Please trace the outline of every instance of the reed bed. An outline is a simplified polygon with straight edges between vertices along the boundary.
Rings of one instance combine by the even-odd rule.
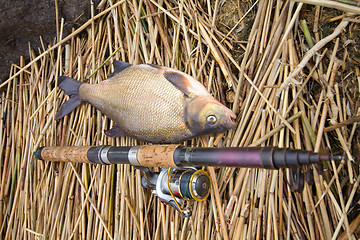
[[[29,48],[30,60],[26,62],[22,56],[19,62],[11,67],[9,79],[3,82],[0,106],[0,166],[1,176],[0,199],[0,239],[358,239],[360,222],[358,206],[360,178],[356,147],[358,136],[360,76],[359,63],[349,52],[358,36],[350,35],[358,28],[357,5],[346,9],[349,13],[334,10],[340,3],[333,1],[254,1],[246,3],[238,1],[240,7],[235,24],[220,31],[219,10],[223,7],[224,1],[198,1],[110,0],[104,0],[97,6],[92,6],[92,19],[67,36],[63,36],[64,21],[59,21],[58,36],[52,44],[36,49]],[[73,146],[109,144],[119,146],[144,144],[129,138],[107,138],[104,133],[113,123],[86,103],[62,120],[54,121],[54,115],[67,97],[57,86],[57,76],[65,75],[90,83],[100,82],[114,70],[111,63],[115,60],[127,61],[133,64],[150,63],[173,67],[196,77],[217,98],[237,113],[237,126],[224,135],[189,141],[183,144],[195,146],[275,146],[320,151],[347,155],[347,160],[340,163],[331,162],[324,165],[325,173],[321,176],[315,166],[308,169],[314,176],[314,184],[306,185],[301,193],[292,193],[288,184],[289,169],[274,171],[259,169],[207,168],[213,180],[213,186],[209,200],[199,203],[185,203],[193,208],[193,216],[187,219],[170,207],[164,205],[141,185],[141,172],[128,165],[105,166],[67,163],[50,163],[36,160],[32,155],[39,146]],[[304,15],[309,9],[307,4],[314,4],[312,27],[304,19]],[[324,13],[332,10],[337,17],[324,19]],[[238,37],[242,31],[249,31],[245,40]],[[321,30],[325,26],[329,26],[327,32]]]

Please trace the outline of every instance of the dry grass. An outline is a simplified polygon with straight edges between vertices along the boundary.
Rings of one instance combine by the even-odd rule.
[[[0,168],[1,174],[0,197],[0,239],[251,239],[334,239],[359,238],[359,214],[355,205],[359,198],[359,169],[352,156],[358,154],[353,146],[357,141],[357,122],[359,110],[360,73],[357,60],[350,57],[346,40],[353,40],[348,36],[357,26],[356,15],[348,14],[332,20],[333,28],[322,38],[318,21],[327,24],[319,7],[314,12],[313,26],[305,36],[312,36],[314,43],[306,42],[300,25],[306,4],[289,1],[254,1],[256,8],[243,18],[250,25],[248,39],[237,39],[237,33],[246,25],[242,22],[228,28],[230,32],[221,32],[216,24],[221,1],[164,1],[160,4],[153,0],[123,1],[103,1],[99,5],[100,13],[66,38],[62,36],[63,21],[59,23],[58,39],[53,45],[30,51],[31,60],[27,63],[21,57],[19,66],[13,64],[8,81],[4,81],[0,105]],[[104,136],[103,131],[111,126],[111,121],[86,103],[60,121],[54,121],[54,114],[67,97],[57,87],[57,76],[66,75],[91,83],[100,82],[113,71],[111,62],[115,60],[124,60],[133,64],[152,63],[173,67],[196,77],[219,99],[234,109],[238,114],[236,127],[219,140],[208,139],[208,146],[228,146],[271,145],[319,151],[343,151],[349,158],[347,162],[326,164],[326,174],[320,175],[312,168],[315,182],[313,186],[306,185],[303,193],[291,193],[287,184],[288,170],[273,171],[256,169],[207,168],[211,176],[216,179],[209,201],[188,204],[193,206],[193,217],[186,219],[170,207],[164,205],[148,191],[141,187],[141,172],[128,165],[98,166],[85,164],[49,163],[35,160],[32,153],[40,146],[69,145],[135,145],[140,143],[128,138],[111,139]],[[246,49],[239,62],[236,57],[240,51],[235,46]],[[197,139],[186,144],[200,145]],[[309,3],[322,4],[317,1],[305,1]],[[323,1],[330,4],[334,1]]]

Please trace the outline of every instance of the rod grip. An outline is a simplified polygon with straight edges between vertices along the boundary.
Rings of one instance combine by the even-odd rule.
[[[174,154],[175,150],[179,147],[179,145],[171,144],[167,145],[144,145],[139,148],[137,154],[136,159],[137,157],[137,163],[133,163],[131,164],[149,167],[169,167],[176,168],[178,167],[175,162],[174,158]]]
[[[36,158],[40,160],[62,162],[88,163],[91,163],[87,157],[88,150],[92,147],[90,146],[67,146],[63,147],[41,147],[36,150],[35,154],[34,154]]]

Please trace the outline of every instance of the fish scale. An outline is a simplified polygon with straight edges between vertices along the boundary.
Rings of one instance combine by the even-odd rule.
[[[234,113],[219,102],[208,93],[204,86],[190,76],[174,69],[153,65],[132,65],[122,62],[114,62],[115,70],[108,79],[96,84],[86,84],[67,77],[59,77],[59,86],[70,96],[70,100],[64,103],[57,114],[56,119],[62,118],[82,102],[90,103],[104,114],[114,121],[114,127],[105,133],[109,136],[129,136],[144,141],[155,143],[177,143],[201,135],[221,132],[233,127]],[[216,123],[208,123],[207,120],[210,114]]]

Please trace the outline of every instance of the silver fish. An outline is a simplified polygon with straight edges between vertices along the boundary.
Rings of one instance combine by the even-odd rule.
[[[113,137],[128,136],[143,141],[154,143],[178,143],[198,136],[223,132],[232,128],[236,117],[234,113],[209,94],[203,85],[189,75],[174,69],[150,64],[132,65],[126,62],[114,61],[115,71],[105,80],[97,84],[89,84],[64,76],[58,77],[59,86],[71,98],[62,105],[55,117],[56,121],[65,116],[83,102],[89,103],[114,121],[114,126],[105,132],[107,136]]]

